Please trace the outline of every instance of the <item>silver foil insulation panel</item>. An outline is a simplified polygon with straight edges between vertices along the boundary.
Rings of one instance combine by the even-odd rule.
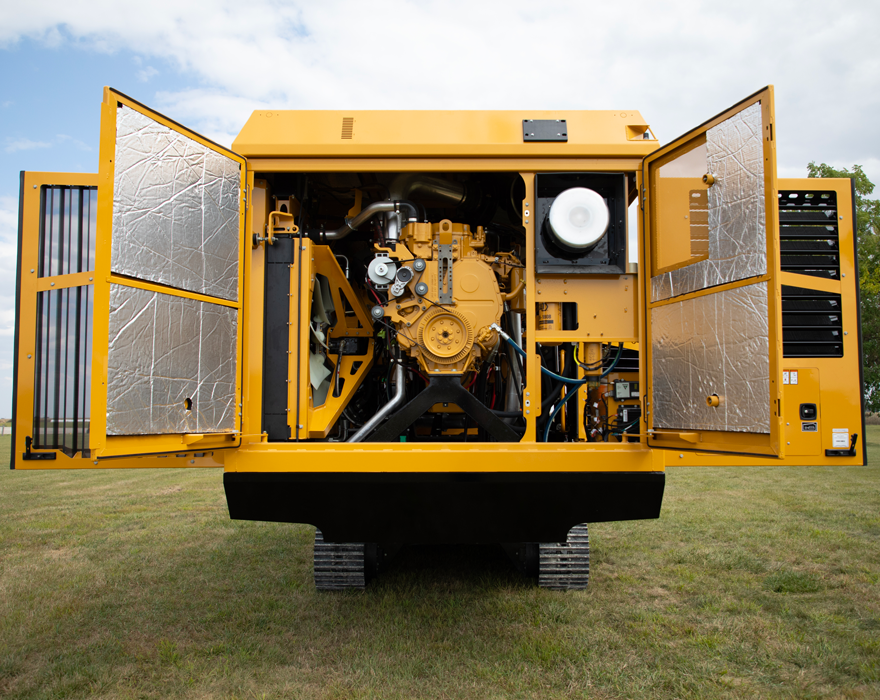
[[[653,395],[651,410],[654,428],[770,433],[770,391],[768,290],[766,281],[651,308]],[[720,406],[707,406],[706,398],[714,394],[720,398]]]
[[[652,301],[658,301],[706,288],[765,274],[767,269],[762,120],[761,104],[756,103],[706,132],[706,172],[715,176],[715,182],[708,190],[708,216],[709,258],[652,278]]]
[[[239,163],[125,106],[119,106],[117,110],[111,270],[116,273],[229,300],[238,300],[239,219],[241,201],[241,176]]]
[[[237,309],[111,283],[110,300],[107,399],[107,435],[229,432],[235,429],[235,409]]]

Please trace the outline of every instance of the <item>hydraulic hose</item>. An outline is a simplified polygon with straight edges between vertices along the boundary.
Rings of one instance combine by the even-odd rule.
[[[555,380],[569,384],[583,384],[582,380],[568,378],[557,374],[542,366],[541,371],[546,375]],[[504,339],[523,357],[527,357],[526,352],[522,349],[511,339],[509,335],[502,330],[497,324],[493,324],[492,328],[501,334]]]
[[[543,438],[542,442],[548,442],[549,431],[555,417],[561,410],[567,401],[577,393],[577,389],[587,383],[591,378],[579,380],[577,387],[572,387],[563,399],[559,402],[551,413],[544,428]],[[619,343],[618,351],[616,356],[610,366],[596,379],[601,380],[614,370],[618,363],[622,355],[623,343]]]

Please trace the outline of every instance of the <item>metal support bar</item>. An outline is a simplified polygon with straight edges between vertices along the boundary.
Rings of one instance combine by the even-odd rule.
[[[488,432],[491,439],[496,442],[520,442],[520,436],[462,386],[460,375],[443,377],[432,376],[427,387],[401,409],[389,417],[387,421],[374,432],[370,438],[370,442],[394,442],[419,418],[437,403],[453,403]]]

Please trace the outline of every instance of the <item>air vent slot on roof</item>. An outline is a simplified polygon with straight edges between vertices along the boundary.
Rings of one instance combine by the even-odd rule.
[[[353,127],[354,119],[350,117],[346,117],[342,119],[341,138],[344,139],[352,139],[353,135]]]

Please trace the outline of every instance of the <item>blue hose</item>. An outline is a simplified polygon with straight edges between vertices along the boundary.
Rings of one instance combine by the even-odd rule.
[[[567,378],[557,374],[549,370],[542,366],[541,371],[548,376],[558,381],[561,381],[568,384],[580,385],[586,382],[583,380]],[[526,352],[515,343],[511,338],[507,338],[507,342],[520,354],[524,357],[527,357]]]
[[[574,380],[578,385],[570,389],[566,395],[555,407],[548,418],[543,435],[543,442],[548,442],[549,432],[554,419],[568,400],[577,393],[577,389],[588,382],[590,378],[583,380]],[[612,372],[617,365],[622,355],[623,343],[620,343],[617,354],[614,360],[607,370],[602,373],[596,380],[600,380]],[[573,383],[571,379],[567,382]]]

